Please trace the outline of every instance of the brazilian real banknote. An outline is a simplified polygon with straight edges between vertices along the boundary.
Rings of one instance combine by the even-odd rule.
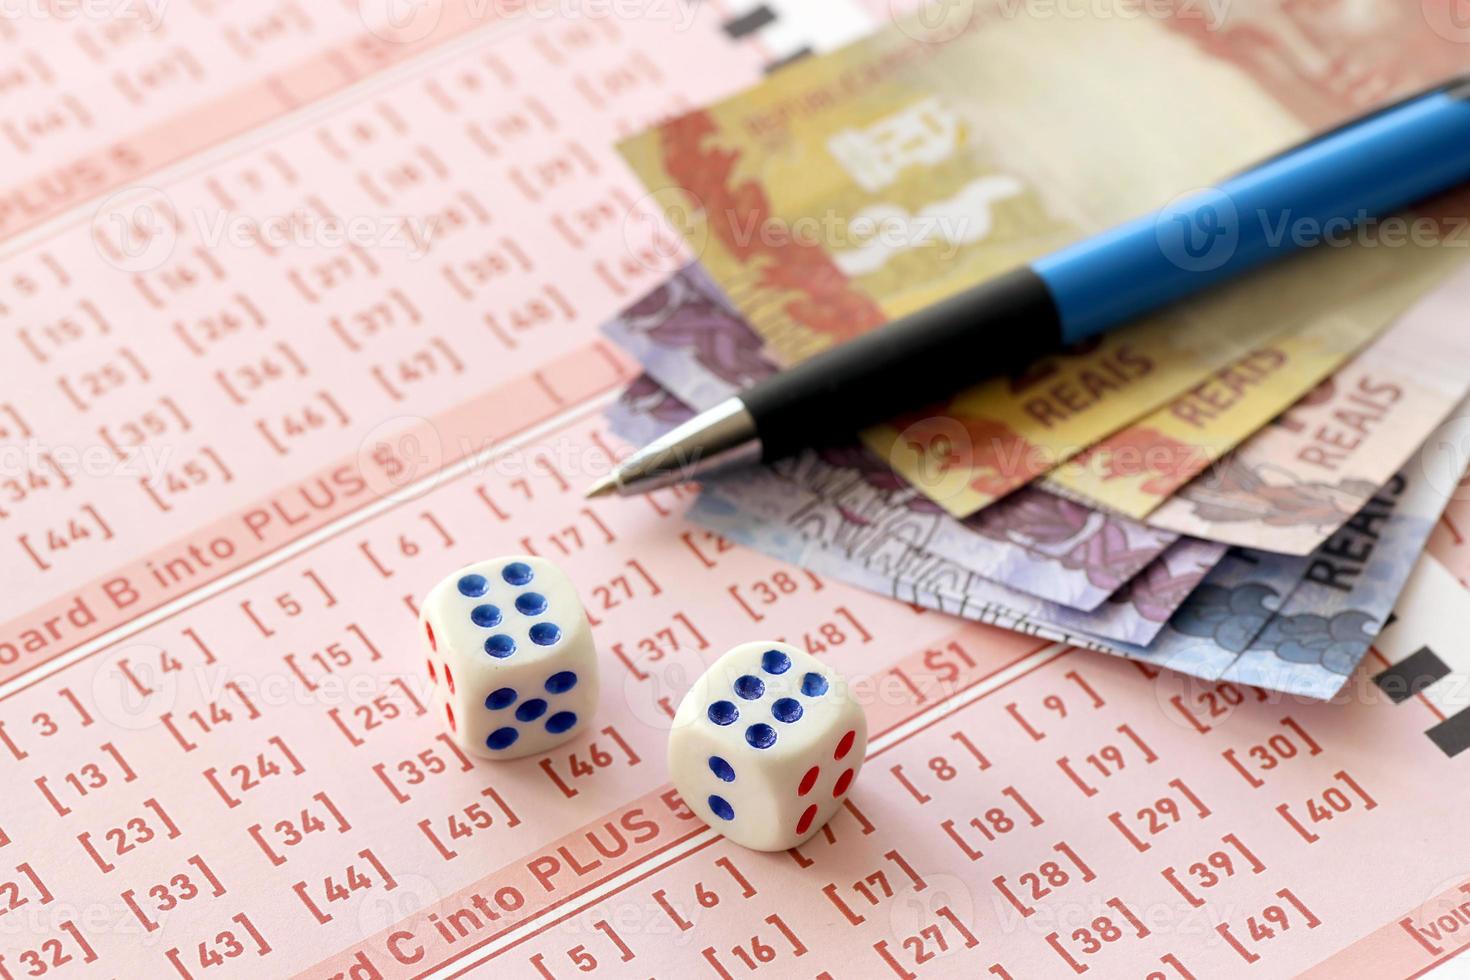
[[[1366,503],[1310,555],[1296,555],[1234,548],[1197,576],[1157,561],[1112,598],[1113,614],[1087,618],[1076,611],[1039,606],[1011,590],[998,589],[952,562],[912,546],[920,537],[872,535],[861,523],[854,527],[844,511],[789,483],[763,490],[760,481],[781,478],[770,470],[712,487],[696,503],[689,517],[730,539],[866,589],[943,612],[1082,647],[1119,654],[1209,680],[1229,680],[1313,698],[1329,698],[1339,690],[1381,629],[1447,502],[1462,492],[1458,484],[1470,454],[1470,403],[1466,403],[1432,434],[1406,467],[1367,498]],[[1118,639],[1139,622],[1122,604],[1138,612],[1150,607],[1156,617],[1168,620],[1159,630],[1139,629],[1134,635],[1151,635],[1145,643]],[[671,401],[690,411],[647,377],[633,387],[642,393],[637,406],[657,409]],[[667,422],[646,426],[649,433],[663,432]]]
[[[765,469],[757,476],[709,482],[687,515],[691,520],[729,539],[774,557],[875,592],[953,615],[1067,643],[1105,650],[1119,643],[1147,644],[1162,628],[1169,613],[1203,578],[1216,556],[1176,576],[1177,596],[1151,592],[1133,597],[1131,583],[1095,610],[1085,612],[1057,605],[1013,590],[895,537],[853,539],[846,534],[853,527],[839,508]]]
[[[1174,547],[1173,561],[1188,566],[1222,550],[1033,488],[1023,488],[967,519],[955,519],[900,477],[873,452],[857,446],[805,453],[774,465],[777,472],[800,487],[842,507],[853,529],[863,528],[870,537],[900,534],[927,552],[1020,592],[1079,610],[1091,611]],[[762,341],[702,268],[692,264],[604,325],[603,333],[642,362],[648,378],[632,385],[608,414],[615,432],[640,445],[661,430],[653,418],[674,424],[688,417],[688,408],[705,409],[777,370],[762,353]],[[1161,577],[1165,564],[1152,573]]]
[[[632,445],[641,446],[693,417],[695,412],[689,405],[678,398],[645,373],[634,379],[604,413],[612,433]]]
[[[743,479],[735,493],[715,482],[705,490],[690,512],[691,519],[739,543],[869,589],[944,612],[1075,645],[1117,653],[1210,680],[1235,682],[1315,699],[1332,698],[1363,659],[1399,597],[1447,500],[1456,492],[1466,462],[1463,454],[1432,443],[1424,448],[1319,549],[1307,557],[1237,550],[1212,568],[1201,568],[1166,624],[1142,644],[1121,638],[1139,623],[1131,593],[1144,587],[1139,580],[1091,614],[1026,603],[1015,594],[969,576],[942,560],[899,545],[872,552],[850,546],[831,530],[842,518],[794,490]],[[1470,437],[1470,422],[1453,437],[1458,446]]]
[[[1312,553],[1304,556],[1233,549],[1174,614],[1165,629],[1147,646],[1116,646],[1118,652],[1210,680],[1234,681],[1315,698],[1328,698],[1338,692],[1383,627],[1447,504],[1459,494],[1470,444],[1470,405],[1467,401],[1414,454],[1410,462],[1371,495],[1361,508]]]
[[[1229,679],[1316,697],[1331,696],[1367,649],[1450,493],[1469,442],[1459,420],[1464,411],[1438,406],[1372,435],[1401,445],[1428,442],[1392,480],[1362,489],[1352,509],[1336,519],[1315,548],[1298,555],[1234,547],[1199,580],[1199,565],[1181,546],[1189,537],[1132,538],[1120,549],[1107,544],[1140,526],[1029,487],[961,522],[944,514],[863,448],[807,453],[774,471],[810,497],[801,525],[826,528],[820,548],[780,527],[781,503],[793,499],[789,488],[775,493],[776,505],[761,505],[759,489],[745,493],[764,514],[741,509],[740,480],[728,482],[724,498],[706,500],[694,516],[731,537],[881,593],[1050,638],[1123,654],[1210,680]],[[609,336],[638,354],[650,370],[609,411],[616,431],[633,442],[645,442],[692,415],[693,409],[663,385],[707,406],[772,371],[752,331],[709,279],[691,267],[671,290],[656,290],[606,327]],[[1441,398],[1461,385],[1459,365],[1470,362],[1459,345],[1444,342],[1445,324],[1455,320],[1443,306],[1458,294],[1458,280],[1415,309],[1395,331],[1437,334],[1434,344],[1375,344],[1335,375],[1333,387],[1353,390],[1394,381],[1408,399]],[[1294,410],[1268,439],[1321,430],[1317,417],[1335,410],[1329,386]],[[1089,622],[1028,601],[1037,597],[1090,614],[1127,583],[1131,596]],[[996,541],[1020,546],[1014,551],[995,549]],[[1142,616],[1118,614],[1128,604]],[[998,580],[1012,595],[990,589]],[[1151,632],[1147,622],[1168,624]]]
[[[1424,18],[1405,16],[1402,0],[1323,4],[1310,32],[1290,29],[1304,4],[1283,0],[1223,5],[1225,21],[1202,33],[1167,2],[1152,16],[1112,16],[1112,4],[1081,5],[1067,18],[1019,4],[978,1],[943,5],[960,13],[959,22],[905,21],[828,55],[808,59],[733,97],[678,117],[623,144],[624,154],[665,213],[768,345],[793,362],[1072,242],[1159,207],[1187,193],[1362,110],[1439,66],[1449,47]],[[1388,249],[1355,238],[1339,247],[1320,248],[1041,362],[1019,376],[984,380],[942,403],[866,431],[866,443],[951,514],[966,517],[1174,400],[1193,393],[1189,426],[1146,425],[1069,475],[1072,490],[1142,511],[1156,505],[1153,471],[1119,471],[1135,451],[1182,444],[1192,460],[1211,461],[1337,366],[1460,261],[1462,251],[1415,238]],[[1165,246],[1187,267],[1205,258],[1209,242],[1230,249],[1229,227],[1202,229],[1160,220]],[[1382,59],[1405,70],[1367,85],[1333,83]],[[1372,60],[1350,55],[1358,24],[1376,23]]]
[[[1362,508],[1470,392],[1470,332],[1465,329],[1464,312],[1470,305],[1470,270],[1461,270],[1399,318],[1392,327],[1319,387],[1256,434],[1218,464],[1192,481],[1147,518],[1152,525],[1242,546],[1308,555]]]
[[[1093,577],[1100,600],[1086,610],[1048,601],[976,572],[974,565],[928,547],[937,542],[967,557],[977,552],[994,565],[995,554],[984,554],[992,540],[966,529],[964,535],[936,533],[937,529],[958,523],[920,496],[909,499],[918,506],[910,511],[884,494],[896,478],[864,449],[812,452],[772,468],[754,468],[711,482],[696,512],[710,529],[771,555],[881,593],[957,615],[1065,642],[1148,644],[1226,550],[1224,546],[1187,538],[1176,539],[1143,557],[1119,555],[1118,567]],[[634,382],[607,413],[616,435],[648,440],[688,417],[692,410],[646,375]],[[1024,510],[1045,506],[1063,515],[1081,507],[1052,495],[1022,491],[1005,503]],[[1011,561],[1010,566],[1055,580],[1066,566],[1054,555]],[[1014,533],[1035,536],[1032,546],[1049,544],[1036,529],[1041,522],[1035,515],[1011,518]],[[987,512],[987,520],[1005,517],[1005,511]],[[1110,562],[1094,553],[1093,560],[1103,568]]]

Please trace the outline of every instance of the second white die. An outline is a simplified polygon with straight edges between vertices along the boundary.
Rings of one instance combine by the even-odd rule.
[[[597,658],[586,613],[568,576],[549,561],[531,556],[507,556],[469,565],[444,578],[424,597],[419,624],[428,651],[427,670],[433,685],[433,707],[463,749],[491,759],[513,759],[542,752],[578,735],[590,720],[598,699]]]
[[[676,712],[668,749],[671,778],[686,804],[707,823],[738,844],[757,850],[779,850],[797,846],[823,826],[841,805],[861,769],[868,735],[865,717],[840,674],[799,649],[781,642],[752,642],[735,647],[710,666],[684,698]]]

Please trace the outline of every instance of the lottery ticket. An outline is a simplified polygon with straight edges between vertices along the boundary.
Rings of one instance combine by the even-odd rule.
[[[1393,626],[1335,704],[1306,703],[1092,654],[888,601],[721,540],[683,519],[687,491],[586,503],[579,490],[625,450],[598,415],[637,369],[596,328],[684,261],[617,220],[636,192],[608,146],[688,102],[715,98],[757,79],[773,60],[760,27],[731,37],[735,13],[705,2],[690,22],[666,12],[585,22],[555,4],[381,59],[378,36],[325,29],[356,6],[170,4],[153,33],[84,19],[59,25],[94,74],[62,72],[64,44],[0,18],[6,73],[35,72],[38,98],[5,102],[11,126],[46,100],[101,98],[115,75],[167,83],[169,51],[190,50],[207,75],[150,124],[211,137],[176,166],[141,154],[128,176],[170,207],[93,222],[113,183],[100,178],[7,227],[0,255],[5,570],[0,655],[0,975],[107,977],[626,977],[1228,975],[1416,975],[1460,952],[1468,869],[1458,859],[1468,712],[1456,690],[1466,596],[1453,507]],[[662,766],[672,708],[708,661],[756,637],[786,639],[852,678],[872,732],[864,774],[832,824],[796,852],[757,855],[732,846],[691,817]],[[548,756],[498,766],[459,755],[427,705],[415,603],[447,571],[493,555],[529,551],[566,567],[587,607],[605,678],[593,731]],[[268,53],[278,43],[307,65],[248,132],[201,128],[201,97],[230,94],[228,45],[267,88],[284,76]],[[133,114],[84,100],[88,122],[55,157],[24,157],[11,176],[66,184],[65,160],[130,142]],[[425,251],[344,236],[348,218],[395,226],[438,216]],[[1271,64],[1347,65],[1315,45],[1311,9],[1283,13],[1302,43],[1259,55]],[[35,148],[69,130],[50,112],[25,123]],[[372,71],[341,63],[342,48],[364,54]]]

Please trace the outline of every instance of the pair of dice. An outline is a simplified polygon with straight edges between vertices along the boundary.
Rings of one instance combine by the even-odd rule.
[[[841,805],[861,768],[866,746],[866,718],[839,674],[799,649],[774,641],[738,645],[713,663],[696,682],[676,711],[669,737],[668,765],[675,787],[693,812],[734,842],[760,851],[796,847],[822,827]],[[599,694],[597,658],[586,613],[568,577],[552,563],[538,557],[520,556],[488,560],[459,570],[436,585],[423,600],[420,616],[435,707],[459,746],[486,758],[508,760],[541,753],[581,734],[595,713]]]

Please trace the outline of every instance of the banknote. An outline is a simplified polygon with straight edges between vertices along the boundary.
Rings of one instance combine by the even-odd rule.
[[[1311,556],[1295,556],[1231,548],[1172,616],[1170,621],[1147,646],[1117,645],[1116,651],[1138,660],[1209,680],[1218,679],[1252,644],[1281,605],[1296,590],[1311,561]]]
[[[937,581],[931,578],[911,579],[887,573],[881,569],[849,561],[802,535],[789,533],[743,513],[738,506],[715,493],[703,491],[684,516],[729,540],[780,560],[806,567],[819,574],[915,606],[1085,649],[1115,652],[1112,645],[1089,634],[1027,616],[1013,608],[966,594],[963,586],[969,574],[956,570],[946,579]]]
[[[1141,520],[1211,464],[1270,421],[1280,409],[1305,395],[1373,336],[1380,319],[1371,317],[1328,317],[1255,348],[1157,410],[1133,422],[1058,466],[1038,482],[1043,487],[1132,518]]]
[[[698,409],[705,409],[776,371],[776,365],[762,353],[763,343],[701,266],[694,262],[677,271],[670,279],[628,307],[602,326],[602,333],[638,360],[648,375],[680,400]]]
[[[940,596],[952,605],[968,610],[966,617],[992,622],[992,616],[1058,628],[1070,634],[1084,632],[1100,640],[1146,645],[1225,551],[1225,547],[1191,541],[1178,542],[1094,610],[1082,611],[1041,600],[1002,585],[916,545],[902,528],[876,533],[851,517],[841,506],[803,489],[770,470],[759,470],[707,482],[700,498],[709,495],[716,503],[691,512],[696,522],[705,523],[702,516],[716,510],[722,515],[718,525],[707,527],[766,553],[852,581],[877,572],[886,583],[884,594],[907,591]],[[847,569],[861,570],[865,574],[850,578]]]
[[[962,520],[954,518],[896,476],[890,468],[864,447],[807,452],[772,465],[771,470],[840,507],[854,534],[901,534],[917,547],[1021,592],[1084,611],[1095,609],[1174,545],[1180,536],[1090,508],[1036,488],[1022,488],[983,511]]]
[[[1172,15],[1162,21],[1173,31],[1220,51],[1222,56],[1269,84],[1296,116],[1319,130],[1335,124],[1352,108],[1364,109],[1465,71],[1465,44],[1470,37],[1459,0],[1423,0],[1415,5],[1371,3],[1280,3],[1273,0],[1235,0],[1222,4],[1201,4],[1196,0],[1162,0]]]
[[[1470,420],[1459,414],[1442,438],[1420,448],[1409,463],[1369,497],[1360,510],[1309,556],[1300,556],[1232,550],[1174,614],[1166,628],[1145,648],[1114,644],[1119,652],[1211,680],[1226,680],[1321,699],[1333,697],[1365,655],[1392,610],[1447,502],[1457,494],[1466,467],[1465,440],[1470,437]]]
[[[693,417],[695,413],[693,409],[645,374],[634,379],[605,410],[604,415],[613,434],[631,444],[641,446]]]
[[[1149,524],[1178,532],[1252,548],[1296,554],[1310,553],[1351,517],[1444,421],[1470,390],[1470,333],[1463,327],[1463,312],[1470,303],[1470,270],[1457,273],[1404,315],[1393,327],[1314,392],[1176,494],[1148,517]]]
[[[926,550],[1019,591],[1077,609],[1092,610],[1176,541],[1178,535],[1098,511],[1040,490],[1026,487],[967,519],[956,520],[895,475],[885,463],[866,449],[856,447],[808,452],[774,465],[777,471],[806,490],[837,502],[852,519],[874,528],[899,527]],[[606,335],[639,357],[651,378],[694,408],[705,409],[776,368],[759,353],[760,340],[739,314],[727,315],[718,291],[701,272],[691,267],[676,275],[677,284],[660,288],[635,303],[603,328]],[[639,404],[670,415],[668,404],[651,396],[642,378],[609,414],[619,435],[635,430],[645,441],[662,431],[657,424],[636,424],[625,417]]]
[[[1301,581],[1253,642],[1223,673],[1220,678],[1324,699],[1336,693],[1367,652],[1422,554],[1429,535],[1463,471],[1463,457],[1429,445],[1314,554]],[[1185,627],[1203,631],[1203,625],[1186,623]]]
[[[1310,557],[1234,551],[1207,574],[1204,569],[1181,587],[1189,592],[1151,642],[1141,644],[1105,634],[1127,620],[1082,616],[1037,605],[898,541],[881,551],[855,548],[830,531],[842,522],[841,513],[790,488],[771,487],[758,500],[748,500],[717,483],[704,491],[690,513],[691,519],[736,542],[861,587],[939,611],[1086,648],[1126,655],[1207,679],[1229,681],[1316,699],[1333,698],[1365,655],[1418,560],[1441,508],[1458,485],[1464,456],[1432,445],[1385,485],[1338,533]],[[1458,435],[1470,436],[1469,424]]]
[[[1279,79],[1229,45],[1204,41],[1158,17],[1114,18],[1079,7],[1075,18],[1041,17],[978,3],[960,29],[937,35],[909,21],[833,54],[799,63],[732,100],[678,118],[623,145],[628,160],[735,304],[784,359],[796,360],[1060,246],[1134,216],[1302,137],[1334,95],[1324,89],[1309,120],[1280,91]],[[1373,248],[1356,239],[1312,254],[1036,365],[1019,376],[992,381],[864,435],[870,446],[951,513],[966,516],[1280,337],[1345,317],[1366,335],[1383,326],[1382,309],[1407,306],[1433,271],[1448,268],[1457,257],[1416,239],[1400,248]],[[1262,385],[1247,397],[1273,403],[1256,416],[1282,408],[1322,370],[1319,361],[1290,384]],[[1180,243],[1182,264],[1203,260],[1211,241]],[[1394,7],[1394,0],[1362,0],[1357,18]],[[1288,0],[1258,0],[1254,8],[1283,12]],[[1324,15],[1317,30],[1347,30]],[[1342,98],[1338,118],[1359,107]]]
[[[998,588],[898,537],[873,537],[849,528],[844,512],[766,471],[758,480],[742,479],[736,489],[717,481],[708,486],[690,513],[693,519],[727,538],[852,584],[944,612],[1088,648],[1122,654],[1210,680],[1237,682],[1317,699],[1332,698],[1360,662],[1393,607],[1447,501],[1459,491],[1470,443],[1470,415],[1456,414],[1456,422],[1367,500],[1363,508],[1311,555],[1297,556],[1235,549],[1178,579],[1179,599],[1160,609],[1168,623],[1144,643],[1124,638],[1133,617],[1116,618],[1109,611],[1139,603],[1138,593],[1166,592],[1140,576],[1092,616],[1037,604],[1011,591]]]

